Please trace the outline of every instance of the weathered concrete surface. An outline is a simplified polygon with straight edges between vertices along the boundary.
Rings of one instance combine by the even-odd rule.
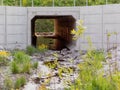
[[[4,6],[0,6],[0,45],[6,47],[4,48],[8,48],[12,49],[17,47],[20,48],[25,48],[26,46],[31,44],[31,20],[34,16],[39,15],[37,16],[44,15],[48,15],[52,16],[57,15],[71,15],[77,20],[82,19],[84,20],[84,24],[87,28],[87,29],[83,38],[80,38],[76,43],[76,49],[86,49],[88,46],[86,38],[88,36],[90,36],[92,40],[93,44],[96,48],[100,49],[102,48],[106,49],[107,47],[106,42],[107,44],[107,37],[106,32],[116,32],[118,33],[117,37],[119,37],[120,36],[119,31],[120,33],[120,6],[119,4],[115,4],[115,5],[92,6],[82,7],[14,7]],[[120,40],[116,40],[115,35],[112,35],[110,39],[110,41],[111,43],[115,43],[117,42],[119,45],[120,41]],[[112,46],[112,44],[111,44],[111,48]]]

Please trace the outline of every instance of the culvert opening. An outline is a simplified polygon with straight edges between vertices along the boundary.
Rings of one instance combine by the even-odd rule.
[[[73,16],[71,15],[62,15],[60,16],[35,16],[31,21],[31,44],[36,47],[40,45],[40,44],[44,44],[48,46],[49,49],[60,50],[64,48],[68,48],[69,49],[70,44],[71,46],[72,40],[71,30],[75,28],[75,20]]]

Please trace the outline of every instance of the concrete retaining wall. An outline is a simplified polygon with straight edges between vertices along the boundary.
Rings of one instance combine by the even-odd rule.
[[[27,44],[27,36],[26,38],[27,34],[27,8],[19,7],[0,7],[0,45],[4,46],[3,47],[12,49],[17,47],[18,49],[18,47],[21,48],[25,48]]]
[[[86,40],[86,37],[90,36],[94,46],[99,49],[107,49],[107,33],[112,32],[117,32],[117,35],[112,35],[110,36],[109,45],[110,48],[114,46],[117,43],[118,46],[120,43],[119,36],[120,38],[120,5],[116,4],[118,5],[109,5],[99,6],[81,7],[80,10],[80,19],[84,20],[84,23],[87,28],[87,30],[85,32],[84,37],[78,40],[77,44],[77,48],[81,49],[85,49],[88,48],[88,44]],[[117,36],[117,40],[116,38]]]
[[[118,4],[114,5],[110,5],[96,6],[78,7],[16,7],[0,6],[0,45],[5,47],[8,48],[12,49],[17,47],[21,48],[25,48],[26,46],[31,44],[31,19],[36,15],[71,15],[77,20],[82,19],[84,20],[84,24],[87,28],[87,30],[85,32],[84,37],[79,39],[76,44],[77,49],[86,49],[88,46],[86,38],[88,36],[90,36],[94,45],[99,49],[103,48],[106,49],[107,47],[107,36],[106,32],[117,32],[118,34],[117,36],[119,39],[120,33],[120,5]],[[115,35],[112,35],[110,38],[111,46],[112,48],[113,43],[116,43],[116,39]],[[120,41],[120,40],[118,39],[117,42],[119,45]]]

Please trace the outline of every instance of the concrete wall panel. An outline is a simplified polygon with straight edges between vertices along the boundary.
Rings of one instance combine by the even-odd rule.
[[[109,14],[120,13],[120,4],[113,4],[109,5],[103,5],[103,12],[104,14],[108,13]]]
[[[4,44],[4,35],[0,35],[0,44]]]
[[[5,24],[5,16],[4,15],[0,15],[0,24]]]
[[[5,8],[8,9],[6,11],[8,16],[9,15],[15,16],[16,15],[23,16],[27,15],[27,8],[23,7],[9,7]]]
[[[84,19],[85,24],[101,24],[102,20],[102,19],[101,15],[86,15],[85,14]]]
[[[4,28],[5,30],[4,26],[5,25],[0,25],[0,34],[4,34]]]
[[[0,45],[4,44],[8,46],[6,47],[13,48],[20,45],[21,47],[21,48],[31,44],[31,20],[34,16],[39,15],[72,15],[76,20],[83,19],[85,23],[84,24],[87,28],[84,35],[86,36],[82,39],[81,37],[78,41],[77,39],[77,46],[76,46],[78,49],[88,47],[87,40],[84,38],[90,36],[93,42],[93,43],[98,49],[103,47],[105,50],[107,46],[106,42],[107,44],[106,30],[109,32],[117,32],[118,34],[117,38],[118,37],[120,37],[120,6],[119,4],[115,4],[115,5],[92,6],[76,7],[14,7],[4,6],[0,6]],[[113,36],[110,39],[110,43],[114,43],[116,39],[115,38],[117,37]],[[120,39],[116,42],[120,43]]]
[[[111,23],[115,24],[116,23],[120,23],[120,13],[115,13],[113,14],[104,14],[103,19],[103,23]],[[112,13],[112,12],[111,11],[111,13]]]
[[[80,14],[89,14],[87,15],[94,14],[101,14],[102,10],[102,6],[87,6],[85,7],[86,6],[80,8]]]
[[[27,23],[27,21],[26,16],[7,16],[7,24],[11,24],[9,25],[14,24],[18,25],[16,24],[22,24],[22,25]]]
[[[0,6],[0,15],[6,14],[5,13],[5,7],[4,6]]]
[[[7,48],[10,49],[18,48],[19,49],[25,49],[26,48],[26,44],[16,44],[12,43],[14,44],[10,43],[12,44],[7,44]]]
[[[87,24],[87,27],[85,31],[86,34],[94,34],[92,33],[97,34],[101,34],[102,26],[101,24]]]
[[[17,44],[21,43],[22,44],[26,43],[26,35],[22,34],[16,34],[14,35],[8,35],[7,40],[8,38],[8,44]]]
[[[25,25],[9,25],[7,28],[7,34],[22,34],[26,33],[26,29]]]

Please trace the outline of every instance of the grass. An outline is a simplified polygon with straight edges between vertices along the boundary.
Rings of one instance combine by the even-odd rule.
[[[15,90],[16,89],[20,89],[19,88],[24,86],[26,84],[26,80],[25,77],[21,77],[17,79],[14,85]]]
[[[14,55],[14,59],[11,63],[11,70],[13,74],[22,73],[30,73],[31,68],[32,70],[32,66],[31,63],[32,65],[30,58],[27,54],[24,53],[26,52],[20,51],[16,52]]]
[[[6,77],[8,78],[5,78],[4,83],[4,89],[7,90],[12,90],[10,89],[14,87],[13,82],[10,78]]]
[[[27,46],[26,51],[26,52],[28,55],[32,55],[37,52],[39,51],[34,47],[32,46]]]
[[[11,67],[10,68],[12,73],[15,74],[20,73],[20,69],[17,63],[18,62],[12,61],[11,63]]]
[[[34,68],[32,69],[37,69],[38,67],[39,62],[38,64],[38,62],[34,62],[32,66]]]

